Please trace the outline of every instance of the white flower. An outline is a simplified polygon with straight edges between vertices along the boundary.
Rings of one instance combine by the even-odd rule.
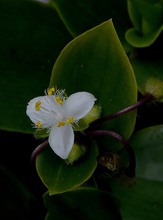
[[[49,136],[48,141],[50,146],[57,155],[63,159],[67,159],[70,152],[74,143],[74,138],[73,123],[77,123],[79,119],[83,118],[92,108],[96,99],[93,95],[87,92],[78,92],[73,94],[68,97],[63,96],[65,90],[59,90],[55,91],[52,87],[45,96],[36,97],[29,102],[27,108],[26,112],[31,121],[34,123],[36,128],[40,129],[49,128]]]

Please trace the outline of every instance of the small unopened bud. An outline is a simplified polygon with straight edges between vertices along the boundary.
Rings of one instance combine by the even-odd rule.
[[[98,105],[94,105],[90,111],[83,119],[87,124],[89,124],[99,118],[101,114],[101,107]]]
[[[79,158],[85,154],[86,150],[86,146],[85,145],[77,144],[75,142],[71,150],[67,159],[66,158],[66,163],[69,164],[73,164],[73,162],[78,160]]]
[[[163,102],[163,81],[159,79],[155,78],[151,78],[146,82],[145,89],[145,93],[151,94],[155,99],[156,100],[161,102],[162,100]]]

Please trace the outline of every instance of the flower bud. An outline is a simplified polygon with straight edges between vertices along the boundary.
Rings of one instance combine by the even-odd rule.
[[[145,93],[149,93],[150,94],[158,101],[163,101],[163,81],[157,78],[151,78],[146,82],[145,89]]]
[[[74,143],[72,148],[69,154],[67,160],[66,158],[66,162],[69,166],[70,163],[72,165],[74,161],[77,161],[80,157],[84,155],[86,151],[86,146],[84,145],[78,144]]]
[[[87,124],[89,124],[100,117],[101,113],[101,107],[98,105],[94,105],[90,111],[83,119]]]

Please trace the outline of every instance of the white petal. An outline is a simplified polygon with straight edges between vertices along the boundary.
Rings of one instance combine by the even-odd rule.
[[[33,99],[28,103],[26,113],[33,123],[40,122],[42,123],[43,127],[44,128],[53,126],[55,124],[62,119],[62,112],[61,105],[60,105],[55,101],[54,96],[41,96]],[[41,102],[40,109],[39,111],[36,111],[35,106],[37,101],[39,101]]]
[[[53,127],[50,132],[49,139],[49,144],[50,146],[57,155],[63,159],[67,159],[68,156],[72,148],[74,141],[74,133],[72,128],[71,125],[64,125],[66,126],[57,127]]]
[[[40,112],[35,110],[35,105],[37,101],[41,100],[42,97],[40,96],[41,97],[37,97],[31,100],[30,101],[27,106],[26,113],[33,123],[37,122],[40,117]]]
[[[77,92],[68,97],[64,104],[66,118],[67,117],[74,116],[72,117],[76,120],[78,120],[84,117],[92,108],[96,99],[91,93],[85,92]]]

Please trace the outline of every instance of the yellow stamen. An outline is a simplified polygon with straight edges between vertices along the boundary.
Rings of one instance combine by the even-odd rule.
[[[56,99],[57,103],[62,104],[63,102],[63,101],[60,96],[57,96]]]
[[[53,86],[52,88],[48,89],[47,93],[49,94],[47,95],[53,95],[55,92],[55,88]]]
[[[38,111],[40,110],[41,102],[39,101],[37,101],[35,105],[35,110]]]
[[[65,121],[69,124],[71,124],[73,122],[74,118],[71,116]]]
[[[58,121],[57,127],[60,127],[65,125],[65,122],[64,121],[60,121],[59,123]]]
[[[36,125],[39,129],[40,128],[42,127],[42,123],[38,121],[37,123],[36,121]]]

